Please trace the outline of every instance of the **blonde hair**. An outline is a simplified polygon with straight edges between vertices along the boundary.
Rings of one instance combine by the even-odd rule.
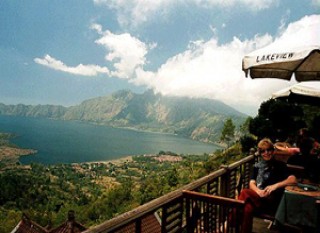
[[[265,138],[261,140],[260,140],[258,144],[258,148],[259,148],[263,147],[272,148],[273,150],[274,146],[272,142],[269,138]]]

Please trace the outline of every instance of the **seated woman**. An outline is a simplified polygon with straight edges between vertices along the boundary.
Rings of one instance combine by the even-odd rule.
[[[244,213],[242,227],[242,233],[248,233],[252,231],[253,216],[255,212],[263,212],[270,211],[274,213],[281,199],[284,187],[290,184],[295,184],[297,181],[295,176],[288,174],[286,163],[275,160],[273,155],[274,151],[273,143],[269,139],[265,138],[258,143],[258,147],[259,153],[262,159],[254,165],[254,171],[249,184],[249,189],[243,189],[237,199],[245,201]]]

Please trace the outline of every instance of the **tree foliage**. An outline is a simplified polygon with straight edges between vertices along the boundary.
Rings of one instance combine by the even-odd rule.
[[[293,136],[297,134],[298,129],[305,127],[309,128],[316,138],[320,133],[320,125],[318,120],[320,119],[320,107],[304,104],[306,105],[299,104],[299,105],[279,100],[274,99],[270,99],[270,100],[263,102],[260,106],[257,116],[250,121],[249,126],[249,132],[254,135],[255,135],[260,139],[264,137],[268,137],[274,141],[285,141],[288,137]]]
[[[223,129],[222,130],[220,139],[223,141],[226,141],[227,143],[231,141],[234,137],[235,133],[235,126],[231,118],[228,118],[224,123]]]
[[[22,213],[26,213],[32,220],[43,226],[50,224],[53,228],[65,222],[68,210],[74,210],[76,214],[76,220],[88,227],[101,223],[133,208],[154,199],[196,179],[206,173],[203,164],[208,159],[208,155],[192,155],[184,156],[169,152],[173,155],[180,156],[184,159],[179,162],[159,162],[151,156],[134,156],[132,161],[128,161],[120,164],[111,163],[77,164],[67,164],[49,165],[33,164],[26,170],[24,166],[18,165],[7,170],[0,170],[0,232],[11,232],[21,219]],[[9,220],[7,216],[12,216]]]
[[[250,122],[252,121],[252,117],[247,117],[243,124],[241,124],[239,128],[240,132],[240,134],[241,136],[250,134],[249,128],[250,126]]]
[[[249,128],[250,133],[256,135],[259,139],[264,137],[268,137],[274,141],[278,140],[285,141],[288,136],[296,133],[298,129],[305,126],[305,122],[303,120],[304,115],[303,110],[300,106],[291,104],[284,101],[279,101],[274,99],[270,99],[270,100],[263,102],[260,107],[257,116],[250,121]]]

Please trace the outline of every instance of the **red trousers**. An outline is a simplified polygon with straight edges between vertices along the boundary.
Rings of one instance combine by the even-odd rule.
[[[255,210],[261,206],[261,200],[262,198],[254,191],[250,189],[243,189],[240,194],[238,198],[240,200],[241,200],[245,201],[244,212],[244,214],[242,224],[242,228],[241,233],[250,233],[252,232],[253,218],[253,214]]]

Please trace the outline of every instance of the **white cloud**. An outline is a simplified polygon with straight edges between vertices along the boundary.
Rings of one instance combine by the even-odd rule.
[[[212,39],[206,42],[199,42],[195,43],[186,51],[171,58],[154,73],[148,72],[141,70],[137,70],[137,78],[133,80],[136,84],[140,85],[144,84],[158,92],[167,95],[198,97],[216,99],[220,100],[235,107],[246,106],[258,106],[262,101],[267,99],[270,95],[271,90],[276,91],[279,87],[279,83],[274,80],[268,83],[262,84],[261,80],[256,80],[246,79],[241,67],[242,57],[249,51],[257,47],[256,45],[264,44],[271,41],[270,36],[266,35],[261,37],[256,37],[255,40],[247,41],[241,41],[235,37],[229,44],[219,46],[216,39]]]
[[[290,10],[287,10],[285,14],[282,16],[281,23],[279,29],[279,31],[284,31],[289,17],[291,13]]]
[[[142,69],[147,62],[146,57],[148,50],[156,47],[155,43],[148,44],[142,43],[139,39],[132,36],[128,33],[118,34],[114,34],[109,31],[103,31],[101,25],[94,24],[90,27],[102,36],[94,42],[105,47],[107,53],[105,58],[108,63],[113,66],[114,70],[109,70],[108,68],[95,65],[86,65],[80,64],[75,67],[69,67],[61,61],[54,58],[49,55],[45,55],[44,58],[35,58],[34,61],[39,64],[53,69],[78,75],[91,76],[97,75],[99,73],[104,73],[110,76],[125,79],[130,79],[134,78],[135,70],[139,68]]]
[[[97,29],[102,36],[100,39],[96,40],[96,43],[105,47],[108,52],[105,58],[108,62],[113,62],[114,70],[110,72],[110,75],[115,77],[128,79],[133,77],[134,73],[137,68],[141,68],[147,62],[145,57],[149,49],[153,48],[157,45],[153,44],[148,45],[140,41],[139,39],[132,36],[128,33],[118,34],[114,34],[108,30],[104,32],[101,31],[101,27],[96,24],[93,28]]]
[[[268,8],[273,5],[278,3],[278,0],[231,0],[190,0],[190,2],[194,2],[198,5],[200,6],[213,7],[219,6],[224,7],[228,7],[239,6],[240,3],[251,10],[257,11]]]
[[[320,0],[312,0],[312,4],[315,6],[320,7]]]
[[[141,69],[136,70],[137,77],[132,81],[138,85],[145,85],[165,95],[171,95],[197,97],[204,97],[222,100],[226,103],[240,110],[245,107],[253,107],[257,110],[261,102],[270,98],[272,93],[288,86],[292,85],[295,81],[288,82],[283,80],[258,79],[254,80],[247,78],[241,68],[242,57],[249,52],[267,45],[274,41],[275,45],[281,42],[282,46],[296,44],[300,45],[317,42],[320,44],[320,15],[314,15],[305,17],[298,21],[290,24],[276,39],[267,34],[262,36],[256,36],[250,40],[241,41],[236,37],[229,43],[222,45],[218,44],[217,39],[213,38],[208,41],[197,41],[191,44],[186,51],[168,59],[156,72],[145,71]]]
[[[107,62],[113,64],[114,69],[110,71],[106,68],[95,66],[84,66],[80,64],[76,67],[68,67],[61,62],[47,55],[42,59],[36,57],[35,62],[59,70],[76,74],[94,75],[95,71],[119,78],[125,78],[129,81],[137,85],[143,85],[165,95],[170,95],[196,97],[203,97],[221,100],[230,105],[242,111],[249,112],[249,107],[251,112],[257,111],[261,102],[271,98],[272,93],[288,86],[292,85],[294,81],[288,82],[283,80],[257,79],[253,80],[249,78],[245,78],[245,74],[242,70],[242,59],[244,55],[252,51],[260,48],[272,43],[278,46],[286,46],[320,43],[320,15],[307,16],[296,22],[290,23],[286,28],[281,24],[281,30],[278,36],[274,38],[268,34],[262,35],[257,35],[251,39],[242,41],[235,36],[231,42],[222,45],[218,43],[218,39],[214,37],[207,41],[202,40],[190,42],[187,50],[170,58],[155,71],[149,71],[144,69],[147,53],[156,45],[152,44],[148,45],[138,39],[127,33],[121,34],[114,34],[109,31],[103,31],[101,25],[93,25],[92,28],[96,30],[101,37],[95,42],[105,47],[107,51],[106,58]]]
[[[123,26],[129,26],[127,25],[136,26],[142,22],[146,22],[153,13],[157,12],[161,14],[165,14],[167,10],[171,5],[175,4],[177,0],[134,0],[130,1],[122,0],[94,0],[94,3],[100,5],[105,5],[111,9],[115,9],[118,14],[118,22]]]
[[[293,23],[288,24],[287,28],[281,32],[281,35],[277,38],[275,40],[274,46],[280,47],[284,46],[300,46],[315,45],[319,45],[320,43],[320,15],[312,15],[310,16],[306,16],[301,19],[300,20]]]
[[[43,57],[45,58],[35,58],[34,61],[38,64],[46,66],[53,69],[73,74],[87,76],[94,76],[98,74],[99,73],[103,73],[108,74],[109,72],[108,68],[95,65],[86,65],[80,64],[75,67],[70,67],[66,66],[63,62],[59,61],[47,54]]]
[[[243,5],[247,9],[254,11],[257,11],[268,8],[273,5],[277,4],[279,0],[213,0],[133,0],[129,1],[123,0],[94,0],[94,3],[98,5],[104,5],[111,9],[115,9],[118,14],[118,20],[119,24],[125,27],[129,25],[130,26],[135,26],[147,21],[151,17],[157,16],[161,15],[162,17],[168,14],[168,13],[172,7],[179,7],[179,5],[194,4],[200,7],[212,8],[215,7],[239,7],[239,5]]]

